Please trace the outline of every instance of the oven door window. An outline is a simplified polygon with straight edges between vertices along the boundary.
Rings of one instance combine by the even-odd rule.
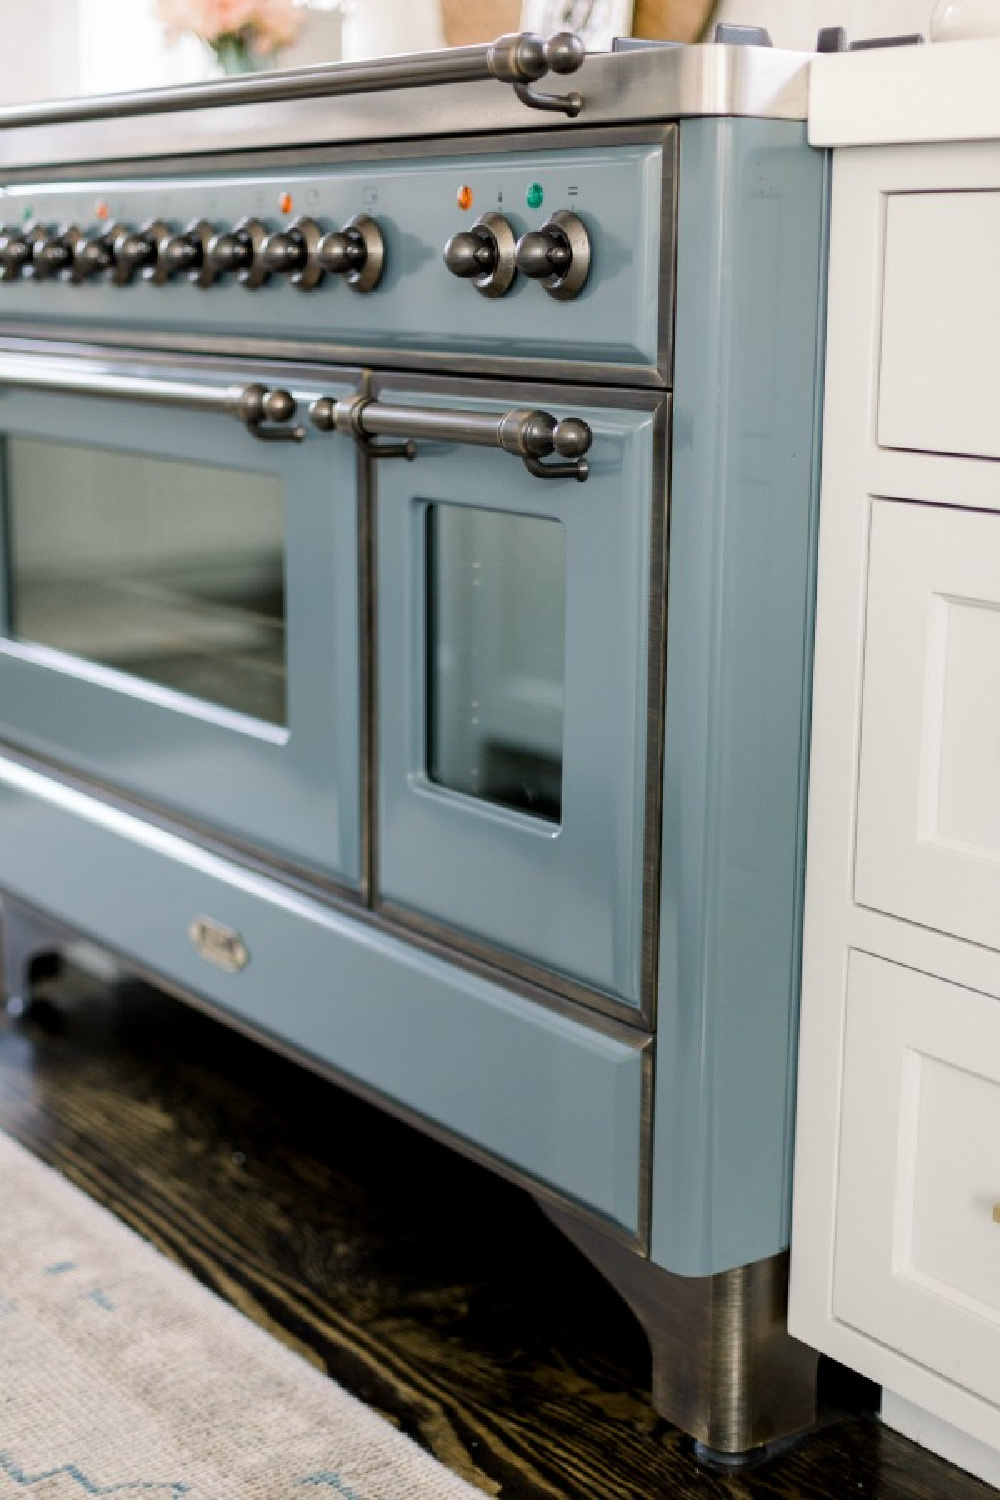
[[[585,420],[595,433],[588,480],[540,479],[510,453],[456,442],[417,441],[414,462],[376,465],[378,811],[377,897],[386,914],[581,1001],[635,1011],[651,997],[650,947],[644,940],[644,895],[654,878],[644,855],[654,845],[656,761],[648,685],[660,683],[659,663],[662,592],[665,496],[654,499],[655,411],[569,404],[550,389],[535,396],[521,388],[502,406],[493,387],[482,396],[387,381],[376,396],[381,403],[490,412],[531,405]]]
[[[58,650],[276,726],[287,726],[284,487],[279,477],[12,435],[6,445],[11,633],[16,639]]]
[[[428,775],[433,782],[501,806],[516,809],[557,824],[561,819],[566,575],[566,529],[556,520],[448,505],[429,505],[426,514],[428,629]]]
[[[193,834],[241,848],[268,864],[288,865],[349,889],[360,883],[360,675],[357,463],[352,439],[309,432],[304,442],[261,442],[227,413],[96,397],[9,390],[0,394],[4,489],[0,547],[0,740],[172,818]],[[251,380],[284,385],[264,369],[236,369],[212,378],[227,390]],[[172,366],[164,379],[209,382],[205,373]],[[323,393],[349,395],[354,386],[326,376]],[[316,392],[295,392],[301,413]]]

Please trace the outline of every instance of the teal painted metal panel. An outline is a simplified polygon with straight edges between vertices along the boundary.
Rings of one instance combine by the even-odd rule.
[[[282,729],[219,712],[212,706],[146,689],[138,680],[91,667],[67,655],[41,654],[0,638],[0,731],[9,741],[246,842],[352,885],[360,878],[360,703],[357,466],[351,439],[312,433],[302,444],[258,442],[229,416],[146,408],[113,401],[9,391],[0,396],[0,436],[17,433],[146,456],[179,457],[209,466],[276,476],[284,492],[285,596],[291,602],[287,631],[288,727]],[[322,390],[334,396],[351,393],[342,372]],[[246,369],[217,376],[222,386],[246,384]],[[311,396],[299,390],[300,411]]]
[[[653,413],[559,402],[557,416],[583,418],[594,431],[590,479],[539,481],[511,454],[427,444],[412,464],[382,464],[377,475],[379,658],[379,895],[638,1006],[640,1000],[648,630],[655,427]],[[552,823],[433,783],[427,768],[427,510],[436,503],[549,520],[561,527],[566,549],[566,581],[561,817]],[[503,412],[512,404],[468,396],[415,395],[401,383],[379,391],[380,400]],[[540,635],[551,629],[548,598],[520,599],[520,627],[529,633],[534,610]],[[530,391],[518,390],[520,404],[551,405],[552,391],[532,403]]]
[[[603,1034],[351,920],[38,774],[0,759],[0,889],[51,912],[99,942],[315,1057],[630,1231],[638,1231],[642,1054],[640,1044]],[[228,974],[202,961],[186,933],[191,920],[207,916],[240,933],[250,953],[250,963],[240,974]]]
[[[826,160],[806,147],[802,126],[777,122],[685,121],[681,129],[661,915],[651,1252],[655,1261],[680,1274],[706,1275],[774,1254],[788,1245],[792,1102],[797,1016],[807,732],[818,464],[817,407],[821,368],[820,328],[825,250]]]
[[[242,333],[387,351],[400,349],[537,358],[558,356],[652,366],[656,364],[662,147],[649,144],[425,157],[413,160],[350,160],[330,167],[273,169],[227,176],[171,178],[166,187],[152,179],[94,181],[86,185],[10,184],[4,195],[5,223],[29,213],[42,224],[76,224],[93,233],[105,227],[94,218],[99,200],[109,207],[111,218],[133,227],[158,215],[178,229],[199,216],[227,229],[249,213],[276,231],[290,222],[279,206],[282,192],[291,193],[294,214],[314,216],[325,228],[339,227],[360,211],[376,219],[385,235],[386,253],[384,276],[372,294],[356,296],[339,277],[327,277],[318,289],[304,294],[279,277],[251,293],[228,277],[207,290],[178,281],[160,288],[140,280],[119,288],[96,279],[79,285],[21,280],[0,283],[0,318],[155,329],[192,328],[206,334]],[[446,270],[441,256],[447,240],[486,210],[504,213],[518,236],[537,228],[558,208],[571,208],[585,220],[592,238],[595,275],[575,301],[561,304],[521,275],[503,298],[488,300]],[[473,190],[472,206],[464,212],[455,201],[463,184]],[[542,202],[529,208],[526,191],[536,182],[542,189]]]

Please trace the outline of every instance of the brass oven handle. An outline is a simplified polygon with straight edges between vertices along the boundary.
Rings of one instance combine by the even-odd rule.
[[[244,423],[251,435],[262,441],[302,441],[306,435],[304,427],[287,425],[296,414],[296,401],[289,392],[256,384],[212,387],[193,382],[112,371],[81,361],[74,366],[33,356],[4,355],[0,357],[0,392],[5,388],[36,390],[50,393],[119,399],[146,404],[229,415]]]
[[[583,41],[572,32],[558,32],[546,38],[527,32],[506,34],[491,43],[357,62],[350,62],[233,77],[212,82],[4,108],[0,110],[0,128],[77,123],[90,120],[336,96],[493,79],[512,85],[519,99],[528,106],[577,116],[583,108],[583,98],[575,91],[565,95],[536,92],[533,86],[548,74],[576,73],[587,57]]]
[[[359,395],[337,400],[322,396],[309,406],[309,418],[320,431],[337,431],[351,435],[372,458],[395,457],[414,458],[416,438],[502,449],[521,458],[531,474],[544,479],[572,477],[585,482],[590,470],[584,455],[590,448],[594,437],[589,426],[577,417],[558,420],[542,409],[515,409],[499,414],[393,406]],[[402,443],[378,445],[371,440],[379,436],[404,438]],[[540,461],[555,453],[569,462],[544,464]]]

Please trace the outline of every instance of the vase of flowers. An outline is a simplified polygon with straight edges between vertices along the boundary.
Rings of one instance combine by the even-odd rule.
[[[193,34],[211,50],[221,71],[228,74],[248,72],[274,66],[276,54],[295,40],[301,28],[304,10],[292,0],[156,0],[156,12],[165,29],[169,41],[174,41],[184,34]]]

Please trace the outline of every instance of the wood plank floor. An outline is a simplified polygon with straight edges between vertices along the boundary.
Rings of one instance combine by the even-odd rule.
[[[254,1319],[329,1373],[484,1491],[511,1500],[774,1500],[788,1496],[814,1500],[983,1500],[995,1492],[887,1430],[870,1413],[873,1389],[828,1371],[828,1403],[819,1429],[759,1468],[732,1477],[698,1467],[686,1439],[651,1412],[646,1344],[626,1308],[522,1193],[381,1113],[165,995],[135,984],[112,993],[73,977],[51,984],[29,1022],[0,1022],[0,1126]]]

